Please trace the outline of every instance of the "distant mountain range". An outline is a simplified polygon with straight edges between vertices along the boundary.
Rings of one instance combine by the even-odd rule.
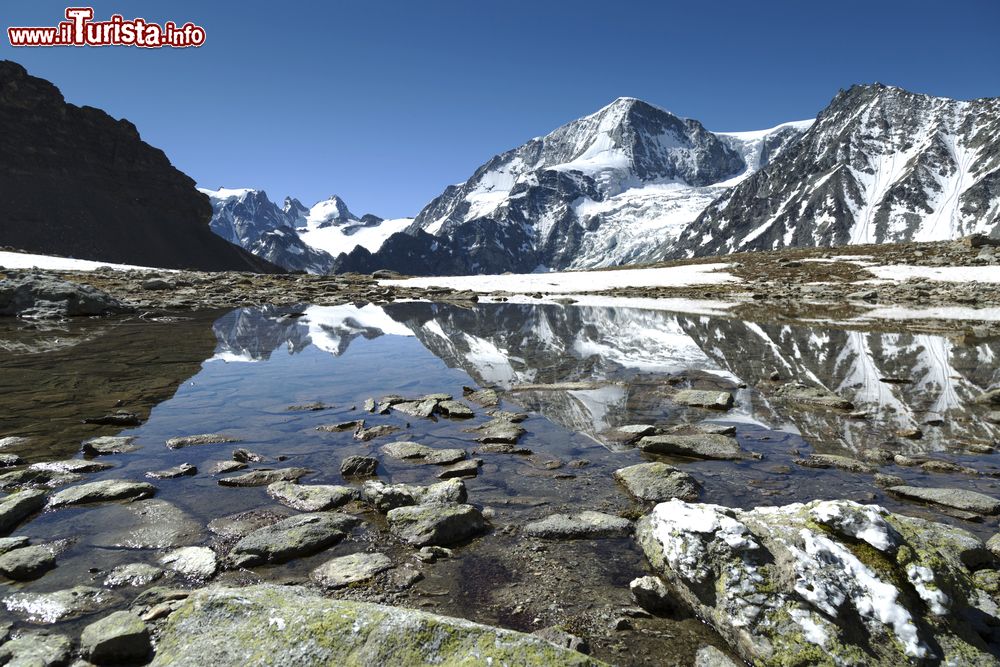
[[[412,219],[386,224],[371,215],[364,237],[351,238],[360,223],[337,198],[317,204],[304,215],[315,220],[317,208],[336,207],[339,215],[326,235],[299,223],[299,237],[308,246],[337,255],[312,268],[287,262],[279,254],[240,244],[288,268],[368,272],[386,268],[413,275],[470,274],[592,268],[794,246],[820,246],[950,239],[976,232],[1000,236],[1000,98],[964,102],[913,93],[875,83],[841,91],[815,121],[790,122],[762,132],[709,132],[697,120],[684,119],[635,98],[619,98],[604,108],[486,161],[465,183],[449,186]]]

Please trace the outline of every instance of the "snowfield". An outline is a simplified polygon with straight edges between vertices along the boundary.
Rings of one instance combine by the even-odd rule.
[[[135,270],[160,271],[175,271],[170,269],[162,269],[97,261],[4,251],[0,251],[0,268],[17,269],[30,269],[34,268],[55,271],[92,271],[100,267],[104,267],[122,271]]]
[[[346,234],[341,226],[313,227],[299,231],[300,238],[309,246],[326,252],[335,257],[342,253],[350,253],[355,247],[360,246],[365,248],[371,252],[377,252],[388,237],[395,233],[402,231],[412,223],[413,218],[386,219],[376,226],[358,228],[352,233]]]
[[[379,284],[385,286],[393,285],[423,288],[435,286],[478,292],[502,291],[516,293],[532,293],[536,292],[563,293],[590,292],[629,287],[681,287],[695,285],[714,285],[726,283],[739,282],[738,278],[724,271],[730,266],[726,262],[657,268],[547,273],[430,277],[411,278],[400,280],[382,280]]]

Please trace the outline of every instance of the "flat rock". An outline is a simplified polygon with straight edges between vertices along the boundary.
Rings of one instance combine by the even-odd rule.
[[[245,487],[266,486],[281,481],[297,481],[302,477],[315,471],[306,468],[296,467],[254,470],[237,476],[221,478],[217,481],[219,485],[230,487]]]
[[[44,462],[34,463],[28,467],[32,470],[38,470],[73,473],[91,473],[98,472],[110,469],[114,467],[112,464],[84,459],[68,459],[70,460]]]
[[[283,507],[246,511],[214,519],[208,523],[208,528],[211,532],[224,538],[241,538],[261,528],[278,522],[289,517],[292,513]]]
[[[789,402],[807,407],[817,407],[841,410],[854,410],[853,402],[847,400],[828,390],[799,383],[789,383],[778,388],[775,394]]]
[[[187,476],[192,476],[198,473],[196,465],[188,463],[184,463],[164,470],[146,472],[146,476],[153,479],[172,479]]]
[[[320,425],[316,427],[316,430],[327,432],[338,432],[353,431],[364,426],[365,422],[362,418],[356,420],[352,420]]]
[[[602,664],[578,652],[562,649],[538,637],[415,610],[327,598],[303,587],[258,585],[238,588],[210,588],[195,592],[168,618],[159,639],[152,667],[244,667],[251,664],[261,667],[321,667],[329,665],[449,665],[468,664],[569,666]]]
[[[474,412],[469,406],[459,401],[451,400],[446,400],[438,403],[437,407],[438,411],[447,416],[453,418],[465,419],[474,417]]]
[[[415,417],[428,418],[434,413],[439,401],[435,399],[426,399],[418,401],[406,401],[397,403],[393,405],[393,409]]]
[[[500,398],[498,391],[490,388],[478,390],[464,386],[463,392],[466,399],[487,408],[499,406]]]
[[[133,614],[126,611],[117,611],[85,627],[80,637],[80,651],[85,658],[98,665],[143,662],[152,650],[149,631],[145,623]]]
[[[741,448],[735,439],[727,436],[712,434],[686,435],[663,434],[663,435],[646,436],[639,440],[638,446],[641,451],[658,454],[677,455],[695,458],[723,460],[736,460],[749,458],[749,454]]]
[[[390,435],[401,430],[398,426],[382,424],[366,428],[359,428],[353,433],[353,438],[365,442],[372,440],[376,438]]]
[[[73,646],[71,641],[63,635],[51,634],[27,633],[0,645],[0,664],[7,665],[11,667],[58,667],[69,663]]]
[[[664,463],[654,462],[638,464],[614,471],[614,478],[624,485],[631,495],[641,500],[659,502],[675,498],[692,501],[697,499],[700,487],[692,476]]]
[[[102,436],[88,439],[82,443],[82,450],[84,454],[91,456],[96,456],[131,453],[140,449],[135,443],[136,438],[132,436]]]
[[[504,420],[494,419],[474,429],[474,432],[478,433],[474,440],[484,444],[505,444],[514,445],[527,431],[518,424]]]
[[[357,553],[350,555],[334,558],[321,565],[312,571],[311,578],[315,583],[328,588],[340,588],[353,584],[369,580],[378,574],[393,567],[393,561],[383,553]]]
[[[686,389],[678,392],[671,399],[676,403],[688,406],[722,410],[727,410],[732,407],[734,400],[732,394],[727,391]]]
[[[815,454],[803,459],[798,459],[793,462],[802,467],[825,469],[833,468],[851,472],[864,473],[874,473],[876,469],[874,466],[848,457],[838,455]]]
[[[248,467],[246,463],[235,461],[217,461],[212,464],[208,472],[213,475],[226,474],[247,468]]]
[[[110,571],[103,583],[109,588],[130,587],[145,587],[164,576],[164,569],[145,563],[133,563],[117,566]]]
[[[268,563],[280,563],[322,551],[343,539],[360,521],[356,518],[345,514],[329,512],[296,515],[253,531],[234,545],[228,557],[234,567],[248,567]]]
[[[479,469],[482,463],[482,459],[471,459],[452,464],[447,466],[436,475],[440,479],[460,478],[475,477],[478,475]]]
[[[8,537],[0,538],[0,555],[4,554],[15,549],[18,549],[29,545],[30,541],[28,537],[24,536],[16,536],[14,537]]]
[[[976,585],[971,568],[979,568],[991,558],[980,541],[965,530],[888,512],[882,507],[838,500],[744,510],[674,500],[659,505],[638,523],[636,537],[651,566],[677,600],[712,627],[746,663],[761,665],[902,665],[931,661],[937,664],[992,664],[996,661],[984,640],[971,627],[966,604],[992,617],[997,607]]]
[[[29,489],[16,492],[0,499],[0,533],[8,533],[29,517],[42,509],[45,505],[46,493],[40,490]]]
[[[193,446],[230,443],[239,442],[239,439],[234,437],[216,433],[211,433],[177,437],[166,440],[166,447],[173,449],[178,449]]]
[[[56,493],[49,499],[48,506],[53,509],[65,506],[147,498],[155,494],[156,488],[152,485],[147,483],[124,480],[101,480],[67,488]]]
[[[1000,514],[1000,499],[977,492],[961,489],[905,486],[895,486],[888,488],[889,492],[897,496],[913,500],[917,500],[965,511],[988,515],[995,515]]]
[[[212,577],[218,569],[218,564],[215,552],[208,547],[190,546],[173,550],[160,558],[160,563],[169,569],[191,579],[203,580]]]
[[[335,508],[347,503],[358,495],[356,490],[349,487],[333,485],[302,485],[292,482],[280,481],[269,485],[267,489],[268,495],[283,504],[294,509],[306,512],[315,512]]]
[[[467,454],[465,450],[456,448],[446,449],[437,449],[409,441],[399,441],[382,446],[380,451],[387,456],[397,459],[415,461],[421,463],[443,465],[451,464],[466,458]]]
[[[378,464],[377,458],[366,456],[349,456],[342,461],[340,468],[342,476],[347,477],[368,477],[375,476]]]
[[[522,528],[523,533],[530,536],[549,539],[582,539],[624,537],[632,533],[632,522],[621,517],[594,511],[585,511],[575,514],[556,514],[550,515],[541,520],[529,523]]]
[[[391,532],[404,541],[414,546],[438,545],[443,546],[463,541],[482,533],[485,529],[485,522],[481,513],[477,508],[466,504],[436,503],[405,506],[390,510],[387,514],[387,518]]]
[[[0,575],[16,581],[26,581],[36,579],[52,569],[56,567],[56,560],[52,550],[42,545],[36,545],[15,549],[0,556]]]
[[[73,588],[46,593],[22,592],[13,594],[3,599],[3,605],[10,611],[21,616],[28,622],[42,624],[50,624],[67,619],[103,610],[112,606],[120,601],[118,595],[107,590],[88,586],[77,586]]]
[[[44,470],[24,468],[0,474],[0,489],[7,490],[27,487],[36,488],[40,487],[53,488],[77,482],[82,479],[82,475],[52,470]]]

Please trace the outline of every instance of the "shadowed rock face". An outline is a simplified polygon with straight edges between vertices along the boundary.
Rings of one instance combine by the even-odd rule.
[[[58,89],[46,80],[29,76],[24,68],[12,61],[0,61],[0,191],[4,203],[0,215],[0,244],[32,252],[72,256],[77,258],[169,268],[277,272],[278,268],[215,236],[208,226],[212,213],[207,197],[197,191],[193,180],[173,167],[164,153],[142,141],[134,125],[126,120],[116,120],[101,110],[67,104]]]

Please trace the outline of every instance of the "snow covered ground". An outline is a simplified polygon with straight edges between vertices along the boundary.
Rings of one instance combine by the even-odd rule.
[[[0,267],[11,269],[29,269],[34,268],[57,271],[92,271],[100,267],[108,267],[115,270],[135,270],[168,271],[172,270],[95,261],[4,251],[0,251]]]
[[[913,278],[920,278],[944,282],[969,282],[1000,283],[1000,266],[946,266],[942,267],[928,266],[898,265],[882,265],[880,266],[865,266],[867,270],[881,279],[895,281],[903,281]]]
[[[426,277],[379,281],[382,286],[393,285],[422,288],[437,286],[479,292],[503,291],[515,293],[532,293],[536,292],[559,293],[591,292],[626,287],[680,287],[694,285],[712,285],[735,282],[740,280],[723,270],[729,267],[726,262],[656,268],[545,273],[433,277]]]
[[[401,232],[413,222],[413,218],[402,218],[385,220],[376,226],[356,228],[352,234],[344,234],[344,226],[312,227],[299,231],[300,238],[309,246],[326,252],[335,257],[342,253],[349,253],[357,246],[361,246],[374,253],[379,249],[387,238],[397,232]]]

